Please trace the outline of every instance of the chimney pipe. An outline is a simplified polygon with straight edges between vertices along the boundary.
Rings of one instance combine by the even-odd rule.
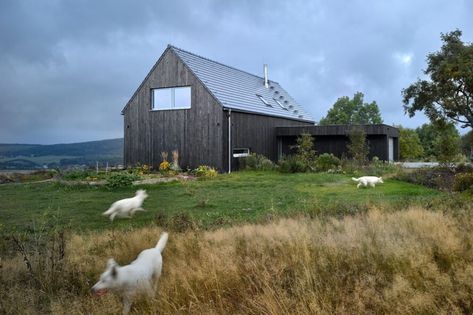
[[[266,64],[264,64],[264,84],[266,88],[269,88],[268,77],[268,65]]]

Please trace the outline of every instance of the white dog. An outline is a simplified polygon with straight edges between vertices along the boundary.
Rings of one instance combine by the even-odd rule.
[[[162,256],[161,254],[165,247],[168,239],[168,234],[164,232],[161,236],[155,248],[143,250],[133,262],[125,266],[119,266],[114,259],[109,259],[106,270],[101,274],[100,279],[91,289],[92,293],[98,296],[102,296],[110,290],[122,296],[124,308],[122,313],[127,314],[130,310],[133,299],[137,294],[146,293],[152,296],[155,291],[157,281],[161,275],[162,267]]]
[[[110,216],[110,220],[113,221],[115,217],[124,217],[131,218],[136,211],[146,211],[141,206],[144,201],[148,196],[145,190],[138,190],[133,198],[128,198],[124,199],[114,202],[108,210],[103,213],[104,216]]]
[[[352,180],[358,182],[357,188],[358,188],[362,185],[365,187],[369,186],[368,185],[372,187],[375,187],[375,184],[382,183],[384,183],[382,179],[382,177],[368,176],[362,176],[364,177],[356,178],[352,178]]]

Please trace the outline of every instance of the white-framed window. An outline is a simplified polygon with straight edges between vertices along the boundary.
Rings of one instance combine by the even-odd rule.
[[[255,95],[267,106],[272,107],[272,105],[262,96],[258,94]]]
[[[151,92],[151,110],[186,109],[191,108],[191,87],[185,87],[162,88],[152,89]]]
[[[248,148],[234,148],[233,151],[233,157],[245,157],[250,155],[250,149]]]

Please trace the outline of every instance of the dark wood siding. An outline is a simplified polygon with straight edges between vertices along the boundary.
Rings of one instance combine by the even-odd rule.
[[[169,160],[171,160],[171,151],[177,149],[180,155],[180,166],[194,168],[201,164],[207,164],[222,169],[222,128],[221,124],[223,115],[222,108],[201,83],[173,51],[168,48],[160,59],[156,66],[147,77],[124,110],[125,143],[124,162],[126,166],[138,164],[147,164],[157,167],[161,161],[161,151],[169,151]],[[153,111],[151,109],[151,89],[158,88],[175,87],[178,86],[191,86],[191,109]]]
[[[276,127],[295,126],[313,126],[313,123],[309,123],[282,118],[246,113],[236,112],[232,111],[231,115],[232,127],[232,148],[249,148],[252,153],[262,154],[272,160],[277,162],[277,146]],[[225,113],[222,123],[223,127],[223,161],[224,169],[228,171],[228,122],[227,113]],[[232,158],[232,169],[238,168],[238,161]]]
[[[282,153],[287,155],[294,153],[292,149],[296,142],[297,137],[302,133],[308,133],[314,136],[315,148],[318,154],[325,153],[331,153],[338,157],[349,157],[347,146],[349,142],[348,134],[353,126],[347,125],[333,125],[329,126],[294,127],[284,128],[277,128],[277,136],[282,145]],[[388,141],[389,137],[393,138],[393,154],[394,160],[399,160],[399,143],[398,139],[399,135],[399,130],[394,127],[386,125],[364,125],[363,128],[366,134],[369,147],[369,151],[368,158],[371,159],[375,156],[382,160],[389,160],[388,151]]]

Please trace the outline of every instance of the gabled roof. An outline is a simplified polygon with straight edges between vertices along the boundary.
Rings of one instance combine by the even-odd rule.
[[[172,50],[201,82],[223,107],[237,111],[254,113],[280,117],[303,121],[314,122],[313,118],[276,82],[269,80],[269,88],[265,87],[263,78],[200,56],[170,45],[169,44],[167,49]],[[265,102],[260,99],[263,98]]]

